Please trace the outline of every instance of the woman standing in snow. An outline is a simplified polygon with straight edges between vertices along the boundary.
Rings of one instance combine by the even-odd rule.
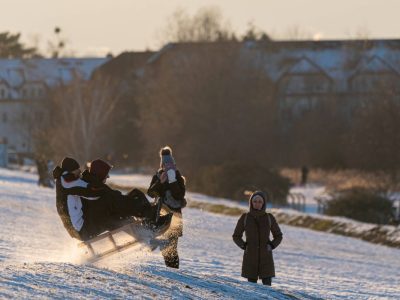
[[[259,277],[264,285],[271,285],[272,277],[275,277],[275,271],[272,250],[278,246],[282,240],[282,233],[276,220],[272,214],[266,212],[266,196],[263,192],[257,191],[250,196],[249,203],[249,212],[243,214],[238,221],[233,236],[233,240],[244,252],[242,266],[242,276],[248,279],[249,282],[256,283]],[[243,233],[245,231],[246,241],[242,240]],[[272,233],[273,239],[270,241],[270,233]]]
[[[182,236],[182,231],[183,227],[182,220],[182,208],[186,207],[185,192],[185,180],[180,173],[176,166],[175,160],[172,155],[172,149],[167,146],[160,150],[160,168],[153,177],[147,193],[150,197],[159,199],[162,204],[166,205],[171,212],[173,212],[173,217],[170,228],[167,234],[168,238],[168,243],[160,247],[166,266],[173,268],[179,268],[179,257],[177,248],[178,244],[178,238]]]

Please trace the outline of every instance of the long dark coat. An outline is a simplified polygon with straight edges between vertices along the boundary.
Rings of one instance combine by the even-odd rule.
[[[253,209],[250,203],[250,211],[242,215],[238,221],[233,236],[233,240],[240,248],[244,249],[242,268],[242,276],[246,278],[250,278],[254,279],[258,278],[275,277],[275,270],[272,250],[268,250],[267,245],[270,245],[273,250],[279,245],[282,240],[282,233],[276,220],[273,215],[265,212],[265,203],[262,210],[258,211]],[[244,231],[246,238],[246,243],[242,237]],[[270,233],[272,233],[273,239],[270,241]]]

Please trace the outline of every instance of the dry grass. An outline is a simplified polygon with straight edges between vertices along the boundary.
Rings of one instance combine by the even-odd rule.
[[[369,230],[360,231],[352,229],[350,224],[332,219],[322,218],[317,216],[302,214],[296,215],[289,214],[281,210],[273,209],[272,212],[276,218],[279,224],[284,224],[297,227],[307,228],[312,230],[333,233],[339,235],[352,237],[364,240],[373,243],[380,244],[396,248],[400,248],[400,241],[393,237],[397,236],[397,233],[400,229],[392,229],[395,227],[375,225]],[[189,207],[198,209],[218,214],[233,216],[238,216],[248,211],[247,209],[235,208],[225,206],[220,204],[216,204],[194,201],[189,199],[188,204]]]
[[[308,183],[312,183],[324,185],[326,186],[328,190],[337,191],[353,188],[379,189],[381,190],[394,189],[398,191],[399,187],[392,183],[389,175],[383,172],[364,172],[357,170],[339,170],[335,171],[333,170],[311,169],[308,175]],[[280,171],[281,175],[289,178],[292,182],[296,184],[300,182],[301,174],[300,169],[291,169],[285,168]]]
[[[279,210],[273,210],[273,213],[279,223],[294,226],[308,228],[313,230],[333,233],[335,234],[357,238],[374,243],[386,245],[391,247],[400,248],[400,241],[390,238],[395,235],[391,230],[384,226],[376,225],[373,229],[364,232],[352,231],[343,223],[328,219],[304,214],[296,215],[291,215]],[[237,207],[230,207],[219,204],[200,202],[188,199],[188,207],[213,213],[231,216],[239,216],[244,213],[248,210]],[[314,177],[310,177],[311,181],[317,183],[326,184],[330,181],[336,184],[342,184],[345,180],[346,176],[350,176],[351,172],[336,173],[330,174],[327,178],[326,174],[314,171]],[[130,188],[121,185],[111,184],[111,187],[117,189],[125,191],[129,190]],[[356,179],[362,178],[362,180],[353,182],[365,184],[366,177],[358,177]],[[295,171],[288,170],[287,172],[292,176],[296,176]],[[138,188],[144,192],[147,191],[142,188]]]

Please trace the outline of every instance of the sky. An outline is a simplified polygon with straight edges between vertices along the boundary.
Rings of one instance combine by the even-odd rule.
[[[373,38],[399,38],[400,19],[398,15],[400,8],[400,0],[245,0],[124,0],[0,0],[1,9],[0,24],[0,31],[20,32],[25,43],[37,46],[45,52],[48,48],[48,41],[55,41],[53,30],[57,26],[62,29],[61,35],[66,41],[66,51],[72,55],[83,56],[103,56],[109,53],[117,54],[123,51],[131,51],[158,50],[162,44],[162,33],[173,13],[178,9],[183,9],[191,16],[202,7],[215,7],[219,9],[224,19],[239,36],[245,32],[250,22],[273,37],[279,39],[285,39],[297,36],[315,39],[334,39],[353,38],[359,36]],[[300,33],[295,35],[296,30]]]

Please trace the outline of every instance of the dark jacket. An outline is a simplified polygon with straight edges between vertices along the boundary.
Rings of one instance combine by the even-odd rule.
[[[250,211],[242,215],[238,221],[233,236],[233,240],[240,248],[244,249],[242,268],[242,276],[246,278],[258,278],[275,277],[275,271],[272,251],[268,250],[267,245],[270,245],[273,250],[279,245],[282,240],[282,234],[278,224],[273,215],[265,212],[265,203],[261,211],[254,210],[249,202],[250,207]],[[246,242],[242,239],[243,233],[245,231]],[[273,239],[270,241],[270,233],[272,233]]]
[[[176,181],[170,184],[167,179],[165,183],[161,183],[160,178],[161,174],[165,171],[161,168],[153,177],[147,192],[148,195],[153,198],[160,198],[164,199],[169,190],[173,198],[181,203],[179,208],[168,206],[173,211],[181,213],[181,208],[186,207],[185,192],[185,181],[178,170],[176,170]]]
[[[182,208],[186,206],[185,191],[185,179],[183,178],[178,170],[176,170],[176,181],[172,183],[168,183],[168,179],[162,184],[160,180],[160,177],[164,170],[160,169],[153,177],[149,188],[147,193],[150,197],[155,198],[161,198],[162,202],[168,206],[167,193],[173,197],[173,201],[179,206],[175,207],[167,206],[172,210],[174,214],[174,221],[169,230],[168,237],[171,241],[183,235]]]
[[[99,197],[102,192],[101,190],[96,190],[89,188],[87,183],[80,179],[73,176],[73,175],[63,171],[58,165],[53,171],[53,176],[56,182],[56,209],[65,228],[71,237],[81,240],[83,239],[79,232],[83,225],[78,229],[76,224],[74,224],[73,219],[77,215],[71,216],[69,212],[73,212],[79,215],[83,216],[83,206],[80,197],[84,197],[95,200]],[[71,207],[72,204],[71,200],[75,200],[75,207]]]
[[[89,188],[100,193],[100,197],[101,207],[107,211],[102,212],[104,217],[124,218],[133,216],[140,217],[150,217],[152,213],[151,206],[144,193],[134,187],[127,195],[123,194],[119,191],[111,188],[106,184],[101,181],[95,176],[91,174],[86,170],[82,174],[82,179],[88,183]],[[91,209],[97,209],[95,207]]]

